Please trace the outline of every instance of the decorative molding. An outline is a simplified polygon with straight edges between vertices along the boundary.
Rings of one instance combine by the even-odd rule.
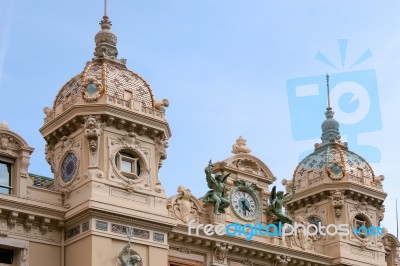
[[[277,255],[274,261],[274,266],[283,265],[287,265],[291,262],[291,258],[285,255]]]
[[[285,186],[285,192],[288,193],[292,193],[293,181],[294,180],[287,180],[284,178],[281,183],[281,184]]]
[[[24,226],[27,233],[29,233],[32,227],[35,216],[33,215],[28,215],[24,223]]]
[[[15,227],[16,223],[16,220],[18,216],[18,212],[12,211],[11,211],[8,217],[7,223],[9,227],[10,231],[11,230]]]
[[[327,174],[329,178],[335,181],[341,180],[346,174],[346,170],[344,164],[341,162],[334,161],[333,163],[332,161],[332,166],[328,168],[325,169]],[[341,154],[340,154],[342,159],[343,155]],[[340,152],[342,151],[339,148]]]
[[[245,259],[247,260],[243,260],[242,263],[241,261],[242,265],[250,266],[253,266],[253,261],[252,263],[249,259]]]
[[[183,186],[179,186],[177,192],[179,193],[170,199],[167,207],[169,210],[171,216],[177,218],[185,224],[192,220],[199,222],[201,206],[200,202],[192,195],[191,190],[187,189]]]
[[[181,253],[187,254],[191,254],[192,253],[190,249],[186,248],[183,248],[181,247],[177,250]]]
[[[224,264],[225,263],[227,263],[227,253],[232,249],[232,245],[222,242],[216,242],[216,246],[214,250],[214,258],[216,262]]]
[[[128,134],[123,136],[116,139],[110,138],[108,140],[110,151],[109,158],[110,172],[109,176],[110,180],[119,183],[125,187],[128,192],[132,192],[136,190],[140,190],[145,189],[150,190],[150,151],[148,148],[142,147],[141,143],[136,134],[132,132],[128,132]],[[134,151],[138,156],[142,163],[143,163],[140,175],[136,179],[127,178],[121,174],[115,163],[115,159],[118,152],[125,149]],[[144,187],[136,187],[135,185],[141,183]],[[115,179],[116,176],[119,179]]]
[[[89,148],[92,153],[96,153],[98,146],[98,137],[102,134],[103,130],[102,127],[103,125],[101,121],[101,117],[97,115],[96,116],[92,115],[91,115],[87,117],[84,117],[84,125],[83,123],[85,137],[88,139],[89,143]]]
[[[43,218],[43,220],[39,227],[42,234],[45,235],[47,232],[49,227],[50,221],[50,219],[48,218]]]
[[[377,213],[378,222],[378,226],[384,218],[385,209],[385,205],[380,205],[382,206],[378,206],[377,208],[376,215]]]
[[[154,137],[155,149],[160,158],[160,160],[164,160],[167,158],[167,154],[166,150],[168,147],[168,140],[164,139],[159,136],[155,136],[157,137]]]
[[[0,149],[5,150],[19,150],[21,149],[21,145],[19,144],[15,138],[14,138],[9,134],[1,134],[0,137]]]
[[[295,221],[298,225],[302,225],[306,228],[299,227],[296,232],[298,233],[285,238],[287,246],[291,248],[293,243],[299,248],[303,249],[304,250],[314,251],[315,250],[314,241],[314,237],[312,236],[308,236],[302,231],[306,230],[310,223],[306,221],[304,217],[302,215],[298,215],[295,217]]]
[[[331,204],[334,209],[334,213],[336,218],[340,218],[342,214],[342,209],[344,205],[345,193],[344,191],[334,190],[336,191],[331,191],[330,194],[329,199],[330,197]]]

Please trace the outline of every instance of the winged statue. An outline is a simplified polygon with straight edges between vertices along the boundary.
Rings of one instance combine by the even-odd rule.
[[[293,224],[293,221],[291,217],[284,213],[283,208],[284,204],[294,198],[293,197],[295,192],[295,188],[293,186],[292,188],[292,192],[290,196],[289,197],[289,193],[284,194],[284,193],[285,192],[281,191],[276,192],[276,186],[274,186],[271,191],[269,202],[268,215],[273,216],[274,218],[274,222],[282,222],[282,224],[286,223]]]
[[[203,198],[205,203],[214,203],[214,213],[216,214],[225,213],[225,210],[230,204],[227,198],[225,184],[228,177],[230,173],[226,175],[218,174],[213,174],[212,172],[214,167],[210,159],[208,166],[205,169],[207,185],[211,190],[208,191]]]

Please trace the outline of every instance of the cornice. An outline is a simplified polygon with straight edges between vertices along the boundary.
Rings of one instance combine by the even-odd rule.
[[[7,210],[25,213],[37,216],[44,216],[53,219],[59,220],[63,220],[66,209],[60,206],[59,207],[42,202],[41,202],[8,196],[0,194],[0,201],[2,210]]]
[[[350,182],[336,182],[334,183],[324,183],[303,191],[296,193],[294,199],[286,203],[287,206],[306,206],[307,204],[316,202],[325,199],[329,196],[330,191],[341,190],[346,191],[346,195],[349,195],[356,200],[358,199],[366,201],[378,206],[382,205],[383,202],[387,195],[387,193],[372,188],[366,187],[356,183]]]
[[[42,134],[45,135],[52,133],[51,128],[58,128],[60,124],[64,124],[69,121],[75,117],[79,116],[96,115],[112,115],[112,114],[126,118],[144,123],[149,126],[161,127],[165,127],[168,129],[168,133],[170,133],[170,129],[166,120],[157,119],[150,116],[144,115],[138,112],[129,111],[119,107],[106,104],[102,103],[93,103],[89,105],[75,105],[70,108],[59,115],[52,120],[45,124],[39,129]]]
[[[302,263],[305,265],[308,263],[316,263],[319,265],[331,265],[332,257],[326,256],[321,254],[293,249],[279,245],[275,245],[270,243],[263,243],[255,241],[246,241],[246,239],[234,237],[213,235],[212,237],[202,234],[198,236],[189,236],[187,233],[187,227],[183,226],[176,226],[168,235],[168,239],[171,246],[174,243],[184,243],[185,246],[193,245],[197,246],[201,246],[204,248],[210,248],[215,247],[217,242],[222,242],[227,243],[233,247],[229,254],[237,254],[256,257],[254,258],[261,260],[266,259],[271,260],[282,254],[291,258],[293,262]]]

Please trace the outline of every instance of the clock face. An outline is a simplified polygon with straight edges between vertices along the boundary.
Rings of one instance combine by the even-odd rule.
[[[65,158],[62,163],[61,174],[62,181],[66,183],[70,182],[75,176],[77,171],[78,165],[77,167],[78,161],[77,163],[77,158],[74,153],[69,153]]]
[[[254,193],[243,190],[237,189],[233,191],[232,190],[231,199],[231,205],[234,211],[241,219],[249,221],[257,219],[259,215],[259,203],[258,199]]]

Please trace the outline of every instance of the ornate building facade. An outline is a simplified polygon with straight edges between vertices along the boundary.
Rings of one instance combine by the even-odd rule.
[[[93,59],[87,63],[82,72],[68,81],[57,94],[52,107],[44,109],[45,115],[44,124],[40,131],[46,141],[46,160],[54,175],[53,179],[29,173],[29,161],[33,148],[5,123],[0,124],[0,265],[47,266],[135,265],[150,266],[212,266],[345,265],[395,266],[399,264],[398,255],[400,244],[396,237],[384,230],[381,235],[352,233],[331,236],[317,232],[307,236],[300,231],[287,236],[267,234],[268,229],[260,229],[257,234],[249,236],[254,228],[241,226],[247,224],[266,226],[274,222],[270,218],[272,195],[284,195],[272,188],[276,179],[266,164],[254,156],[241,136],[233,146],[231,157],[212,164],[206,170],[208,178],[215,178],[222,187],[221,194],[213,194],[218,188],[209,183],[211,191],[203,198],[196,198],[187,187],[180,186],[176,194],[168,198],[158,177],[158,172],[167,156],[166,150],[171,133],[165,116],[168,100],[157,100],[146,81],[126,67],[126,61],[118,58],[117,38],[111,30],[111,22],[105,15],[101,22],[101,29],[95,36],[96,45]],[[292,180],[283,180],[287,193],[284,197],[286,213],[279,214],[301,225],[331,225],[348,224],[351,230],[379,225],[383,218],[385,193],[382,186],[383,176],[378,176],[363,158],[349,150],[346,143],[340,141],[339,126],[329,106],[322,127],[322,142],[315,145],[315,151],[303,160],[295,169]],[[221,224],[237,230],[235,235],[221,233],[217,227]]]

